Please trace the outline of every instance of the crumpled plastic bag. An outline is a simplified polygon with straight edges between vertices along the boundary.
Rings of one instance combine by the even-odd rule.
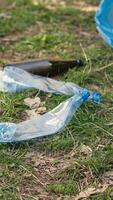
[[[64,95],[71,96],[69,99],[63,102],[57,106],[57,107],[50,111],[40,116],[38,116],[30,120],[15,124],[16,123],[0,123],[0,143],[16,142],[18,141],[29,140],[34,138],[38,138],[52,135],[60,131],[69,123],[72,118],[74,114],[83,103],[89,100],[90,100],[96,103],[100,103],[101,95],[98,93],[89,91],[86,89],[84,89],[73,83],[67,83],[60,81],[54,80],[50,78],[33,75],[21,69],[13,67],[7,67],[3,70],[5,71],[0,72],[0,91],[5,92],[16,92],[21,91],[32,88],[35,88],[42,91],[49,93],[53,93],[59,95]]]
[[[109,45],[113,47],[113,0],[102,0],[98,9],[96,13],[95,20],[96,20],[97,28],[100,33],[102,37]]]

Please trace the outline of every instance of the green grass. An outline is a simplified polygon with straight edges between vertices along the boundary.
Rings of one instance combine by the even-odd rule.
[[[99,105],[89,102],[83,105],[76,114],[65,130],[51,138],[20,143],[7,145],[0,145],[0,200],[30,200],[37,199],[44,191],[55,200],[59,195],[66,196],[73,196],[77,194],[81,188],[85,188],[88,186],[94,186],[101,182],[103,174],[107,171],[113,171],[113,126],[112,122],[113,118],[113,70],[111,65],[102,71],[102,67],[107,65],[113,62],[113,52],[111,48],[104,43],[97,33],[94,20],[94,12],[86,13],[73,6],[74,2],[66,0],[66,7],[59,6],[53,9],[49,8],[47,3],[44,1],[35,6],[29,1],[17,1],[9,0],[7,8],[0,8],[0,12],[7,13],[10,17],[9,19],[5,18],[0,21],[0,35],[1,39],[0,48],[1,57],[0,64],[17,60],[41,57],[64,59],[82,58],[85,63],[85,69],[81,69],[77,71],[74,69],[68,71],[61,79],[66,81],[70,81],[78,84],[83,87],[86,87],[92,90],[96,90],[101,92],[103,96],[103,102]],[[22,114],[26,108],[23,102],[26,97],[36,96],[37,91],[33,90],[15,94],[6,94],[0,93],[0,121],[20,122],[22,119]],[[53,108],[68,97],[53,95],[46,103],[48,111]],[[110,187],[105,193],[92,196],[87,199],[109,200],[113,199],[112,189]],[[48,169],[52,175],[51,167],[58,169],[51,178],[48,178],[48,183],[42,191],[38,180],[47,183],[46,176],[48,177]],[[89,146],[92,150],[92,154],[85,155],[81,150],[83,145]],[[17,36],[14,43],[4,43],[4,38],[12,37]],[[92,5],[98,5],[99,1],[83,0]],[[53,161],[45,161],[53,157]],[[10,6],[14,3],[15,9]],[[38,32],[38,25],[41,26]],[[26,37],[26,30],[29,34]],[[40,153],[43,157],[43,159],[40,158]],[[31,32],[28,31],[31,27]],[[37,26],[36,30],[33,28]],[[40,165],[37,164],[39,161]]]

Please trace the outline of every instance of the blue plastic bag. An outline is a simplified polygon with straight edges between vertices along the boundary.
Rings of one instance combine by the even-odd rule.
[[[52,135],[62,130],[69,122],[72,118],[74,114],[83,103],[89,100],[91,100],[95,102],[95,103],[99,103],[102,96],[98,93],[92,92],[82,88],[77,85],[73,83],[66,83],[61,81],[57,81],[50,78],[43,77],[29,74],[29,73],[21,69],[16,68],[12,67],[6,67],[3,72],[0,72],[1,76],[0,81],[0,91],[5,92],[16,92],[24,90],[30,88],[35,88],[41,90],[45,92],[71,96],[68,100],[65,101],[60,104],[55,108],[49,112],[40,116],[35,117],[30,120],[22,122],[17,124],[13,123],[0,123],[0,143],[4,143],[20,141]]]
[[[113,0],[102,0],[99,7],[95,17],[96,22],[98,31],[99,31],[102,37],[109,45],[113,47]]]

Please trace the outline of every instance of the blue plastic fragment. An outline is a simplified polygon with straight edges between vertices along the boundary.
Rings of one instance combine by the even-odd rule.
[[[102,100],[102,95],[98,92],[93,92],[92,95],[92,101],[95,103],[99,104]]]
[[[82,95],[83,102],[87,101],[90,95],[90,93],[85,87],[81,92],[81,97]]]
[[[97,28],[100,33],[102,37],[109,45],[113,47],[113,0],[102,0],[98,9],[96,13],[95,20],[96,20]]]

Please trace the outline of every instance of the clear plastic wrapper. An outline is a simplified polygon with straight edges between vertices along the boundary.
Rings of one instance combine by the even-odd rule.
[[[96,20],[97,28],[100,33],[102,37],[109,45],[113,47],[113,0],[102,0],[98,9],[96,13],[95,20]]]
[[[3,72],[0,72],[0,91],[5,92],[16,92],[21,91],[26,89],[35,88],[42,91],[50,93],[54,93],[58,95],[65,95],[72,96],[67,100],[65,101],[60,104],[55,108],[49,112],[31,119],[32,120],[25,121],[17,124],[13,123],[0,123],[0,142],[3,143],[14,142],[33,139],[34,138],[39,138],[52,135],[62,130],[69,122],[72,118],[74,114],[85,101],[91,100],[95,102],[96,103],[100,103],[101,97],[102,96],[98,93],[92,92],[82,88],[77,85],[73,83],[66,83],[61,81],[57,81],[50,78],[33,75],[21,69],[16,68],[12,67],[6,67]]]

